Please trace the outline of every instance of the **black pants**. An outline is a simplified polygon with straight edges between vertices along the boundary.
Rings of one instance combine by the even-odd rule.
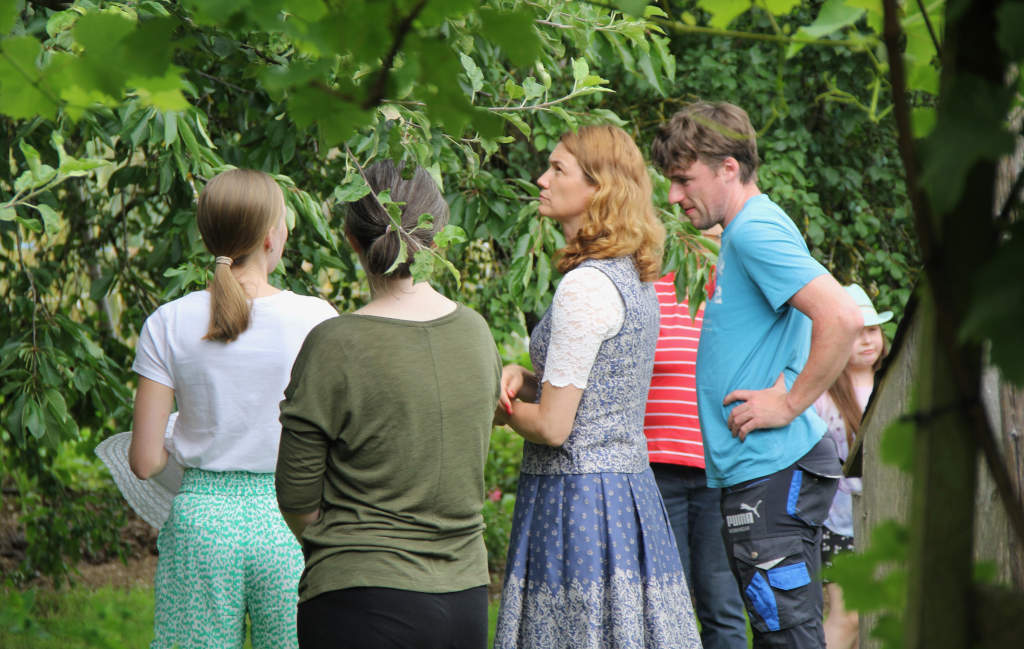
[[[448,593],[424,593],[386,588],[364,587],[330,591],[299,604],[297,618],[299,645],[301,649],[484,649],[487,643],[488,617],[487,588],[483,586],[463,591]]]
[[[821,530],[836,490],[841,470],[834,442],[826,436],[802,458],[786,469],[723,489],[721,505],[724,520],[723,533],[731,568],[740,588],[754,634],[754,648],[823,649],[825,640],[822,625]]]

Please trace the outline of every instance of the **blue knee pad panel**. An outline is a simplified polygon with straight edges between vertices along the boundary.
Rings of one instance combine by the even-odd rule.
[[[780,623],[778,605],[774,589],[785,591],[792,590],[806,585],[811,582],[810,576],[805,563],[800,563],[774,568],[765,572],[767,580],[760,571],[756,573],[746,588],[745,592],[754,610],[763,620],[769,631],[780,631]]]

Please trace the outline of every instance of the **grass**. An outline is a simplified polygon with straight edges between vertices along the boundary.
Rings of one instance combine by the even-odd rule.
[[[147,647],[152,639],[153,594],[150,588],[125,589],[108,586],[97,588],[75,587],[58,591],[32,589],[21,591],[8,586],[0,590],[0,647],[7,649],[110,649],[128,647]]]
[[[81,586],[55,591],[47,589],[30,589],[22,591],[9,585],[0,587],[0,646],[4,649],[121,649],[126,647],[141,648],[147,647],[152,639],[154,597],[151,588],[139,587],[129,589],[106,586],[95,589]],[[488,646],[492,646],[498,606],[495,600],[489,607],[489,633]]]

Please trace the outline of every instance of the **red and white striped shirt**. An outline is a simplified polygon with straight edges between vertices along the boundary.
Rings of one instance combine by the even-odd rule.
[[[688,302],[677,303],[673,283],[675,275],[671,273],[654,283],[659,301],[661,316],[652,380],[647,402],[644,428],[651,463],[674,464],[705,468],[702,439],[698,417],[695,372],[698,345],[704,309],[702,305],[694,320],[690,319]]]

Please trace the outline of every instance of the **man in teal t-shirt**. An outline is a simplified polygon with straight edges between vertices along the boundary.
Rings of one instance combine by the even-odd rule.
[[[722,488],[723,534],[731,566],[745,600],[757,647],[824,648],[820,575],[821,526],[835,491],[840,468],[834,443],[824,436],[826,426],[814,413],[812,405],[842,371],[863,321],[858,308],[839,283],[812,256],[791,219],[756,187],[756,135],[744,110],[732,104],[698,102],[675,114],[656,137],[651,154],[670,179],[669,203],[678,203],[694,226],[703,230],[719,224],[724,228],[713,293],[707,303],[697,361],[697,395],[709,486]]]

